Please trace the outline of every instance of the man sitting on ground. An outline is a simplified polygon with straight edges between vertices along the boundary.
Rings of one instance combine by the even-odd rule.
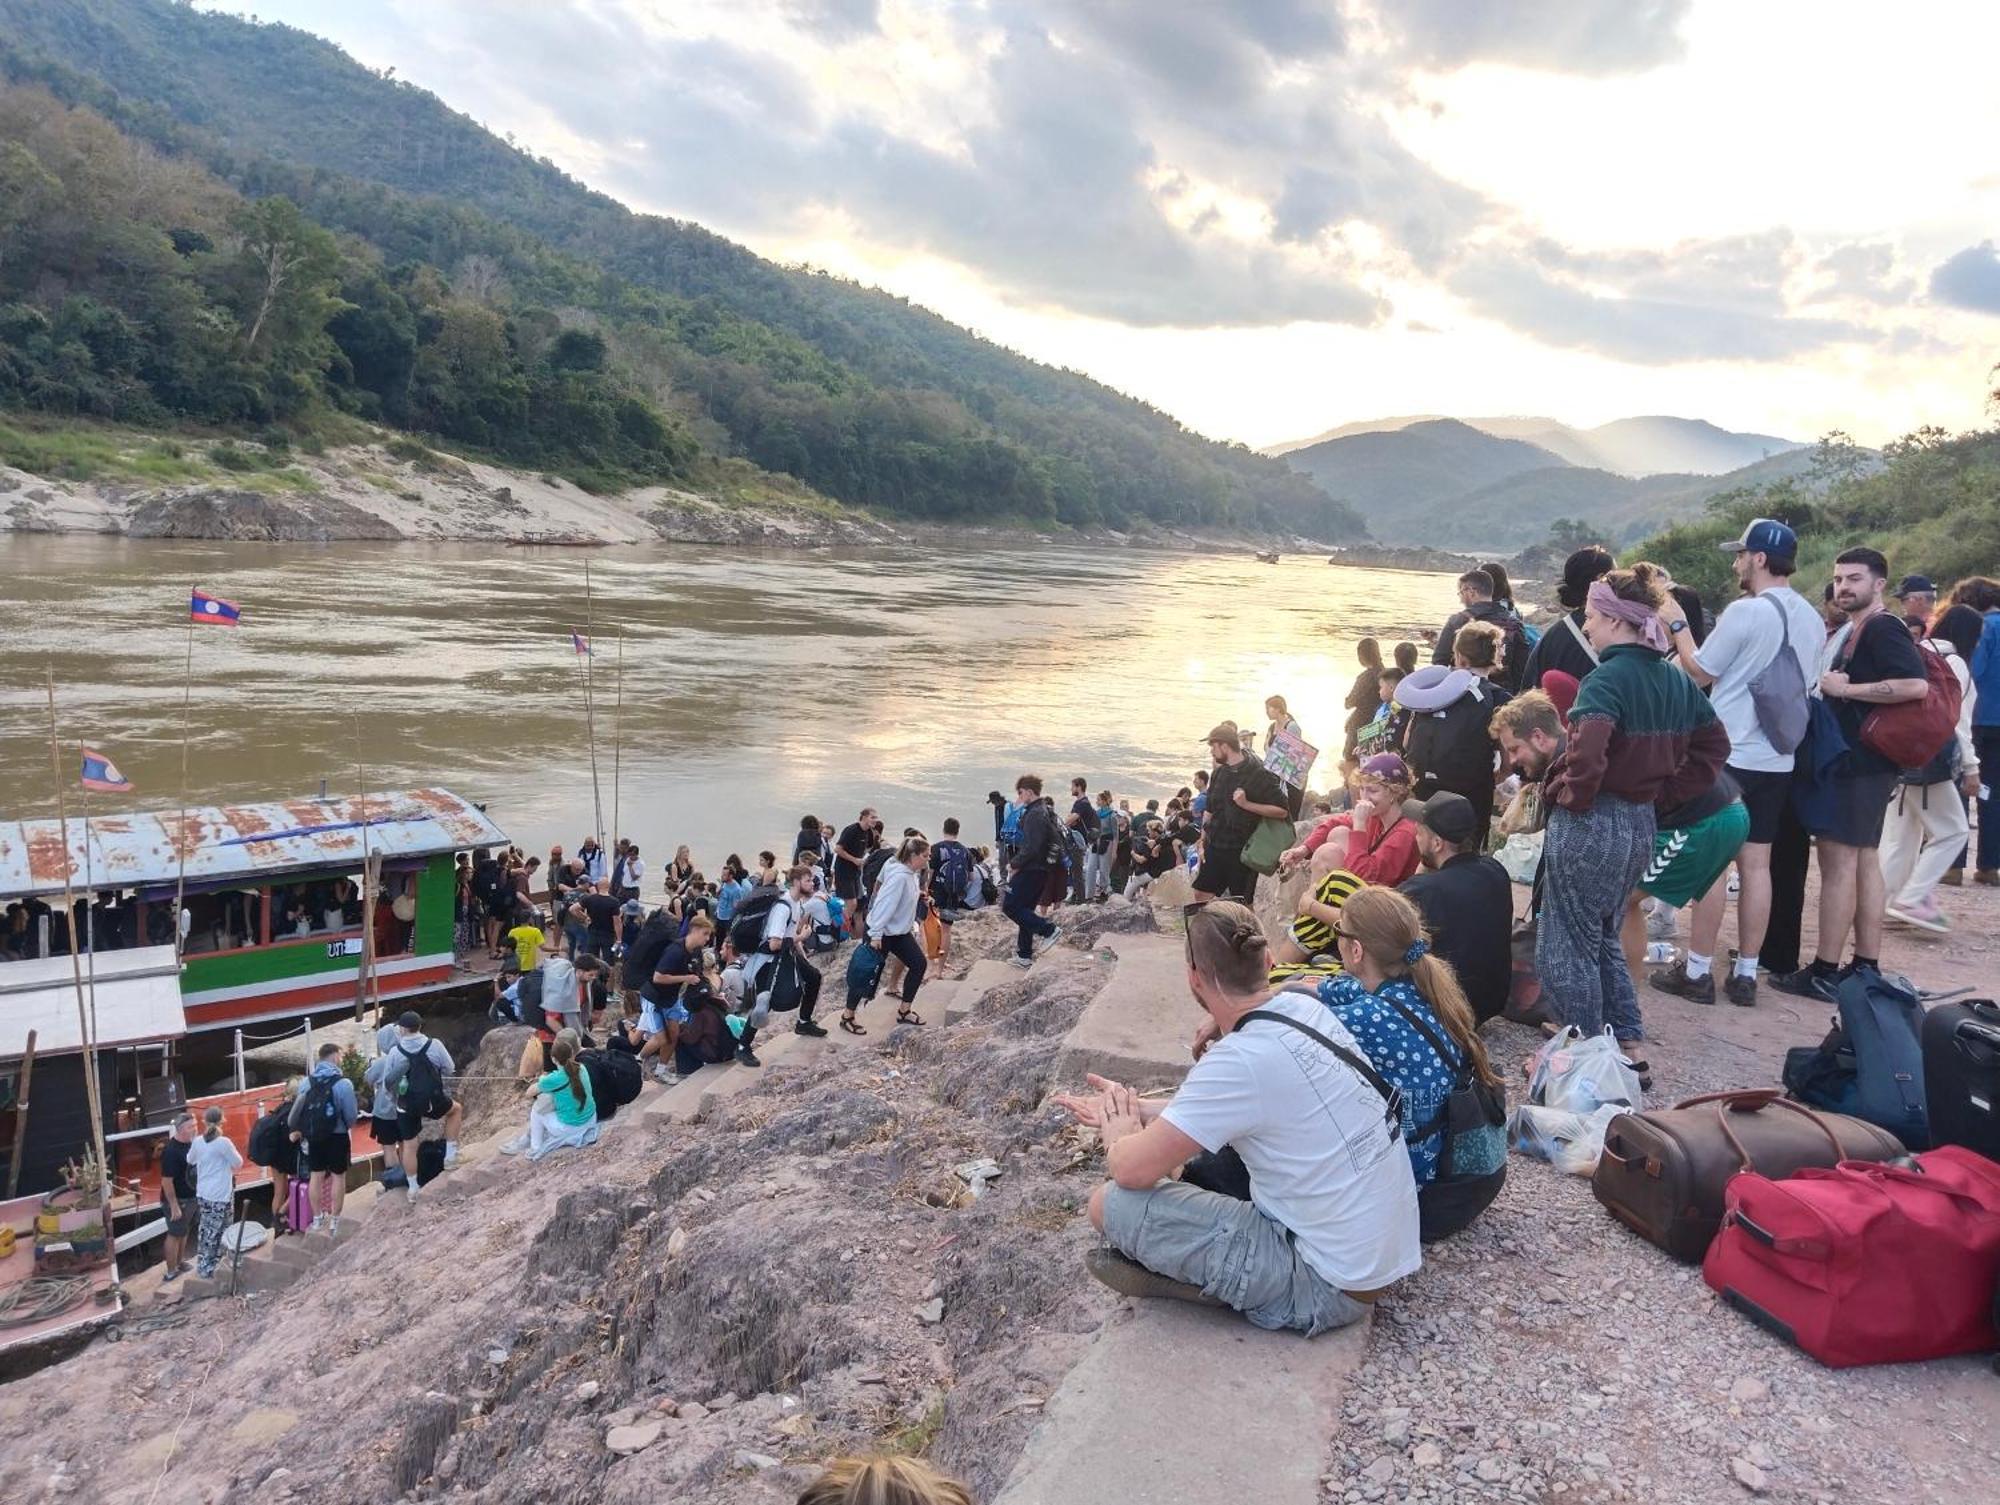
[[[1463,795],[1440,791],[1424,801],[1408,800],[1402,808],[1415,827],[1423,869],[1399,887],[1420,908],[1433,952],[1452,967],[1479,1023],[1502,1014],[1511,985],[1513,904],[1511,880],[1499,862],[1481,851],[1483,843],[1476,810]]]
[[[1317,1000],[1270,990],[1267,946],[1254,911],[1233,902],[1212,902],[1188,916],[1188,985],[1207,1015],[1195,1037],[1196,1062],[1170,1102],[1142,1102],[1128,1087],[1092,1076],[1094,1092],[1055,1099],[1101,1135],[1112,1180],[1090,1196],[1089,1217],[1112,1245],[1088,1257],[1090,1272],[1120,1292],[1231,1306],[1259,1326],[1315,1334],[1358,1321],[1385,1287],[1419,1269],[1418,1201],[1410,1160],[1400,1142],[1399,1109],[1344,1028]],[[1196,1184],[1201,1162],[1233,1148],[1247,1172],[1249,1201]],[[1164,1179],[1187,1165],[1187,1179]]]

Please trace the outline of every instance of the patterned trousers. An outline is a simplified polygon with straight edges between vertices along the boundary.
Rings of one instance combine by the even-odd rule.
[[[1543,856],[1543,905],[1537,923],[1535,962],[1546,1003],[1559,1020],[1594,1036],[1609,1023],[1620,1042],[1643,1038],[1637,995],[1618,940],[1626,902],[1636,887],[1652,853],[1655,823],[1653,808],[1600,794],[1589,811],[1578,813],[1556,806],[1549,813]]]
[[[205,1278],[212,1275],[219,1264],[222,1252],[223,1236],[230,1219],[231,1205],[230,1201],[213,1201],[201,1200],[196,1203],[199,1216],[197,1242],[197,1274]]]

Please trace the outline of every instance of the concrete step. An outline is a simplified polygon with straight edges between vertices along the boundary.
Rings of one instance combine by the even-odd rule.
[[[958,990],[943,1012],[946,1023],[956,1023],[973,1015],[990,991],[1020,979],[1023,971],[1008,961],[988,958],[974,963],[959,983]]]
[[[711,1111],[722,1102],[759,1082],[771,1068],[789,1059],[802,1058],[801,1049],[820,1043],[792,1034],[789,1025],[780,1025],[776,1031],[760,1034],[752,1047],[763,1065],[752,1069],[735,1061],[707,1066],[680,1081],[675,1087],[660,1090],[650,1101],[643,1100],[622,1112],[627,1114],[640,1107],[639,1121],[646,1124],[687,1123]]]
[[[1325,1441],[1339,1430],[1343,1394],[1366,1354],[1369,1321],[1312,1339],[1257,1329],[1236,1313],[1143,1299],[1113,1318],[1050,1399],[1012,1474],[992,1505],[1068,1505],[1096,1498],[1124,1505],[1192,1505],[1196,1502],[1255,1500],[1260,1505],[1319,1505]],[[1190,1426],[1193,1417],[1227,1420],[1221,1424]],[[1171,1374],[1175,1382],[1163,1388],[1158,1377]]]
[[[1080,1086],[1086,1073],[1094,1072],[1140,1089],[1178,1084],[1191,1063],[1190,1046],[1201,1012],[1187,991],[1184,941],[1176,936],[1149,934],[1107,934],[1101,943],[1117,958],[1113,974],[1070,1030],[1058,1055],[1054,1080],[1063,1087]]]

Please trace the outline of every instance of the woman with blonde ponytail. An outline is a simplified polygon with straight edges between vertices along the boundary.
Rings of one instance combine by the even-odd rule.
[[[1505,1129],[1497,1122],[1463,1120],[1447,1107],[1454,1094],[1480,1084],[1504,1106],[1504,1091],[1477,1032],[1474,1015],[1451,965],[1432,953],[1417,906],[1396,890],[1367,886],[1345,900],[1336,937],[1344,973],[1294,985],[1300,991],[1314,991],[1363,1048],[1369,1060],[1400,1092],[1403,1136],[1419,1191],[1423,1235],[1427,1241],[1461,1227],[1496,1194],[1505,1171]],[[1440,1181],[1453,1183],[1449,1197],[1432,1196],[1445,1190]]]

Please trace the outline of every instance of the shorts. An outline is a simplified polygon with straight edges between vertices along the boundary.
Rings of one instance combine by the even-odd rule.
[[[670,1024],[685,1024],[692,1018],[685,1005],[677,999],[674,1003],[662,1009],[655,1000],[643,1000],[639,1026],[648,1034],[659,1034]]]
[[[1112,1185],[1103,1192],[1105,1238],[1121,1253],[1160,1274],[1198,1287],[1245,1315],[1254,1325],[1273,1330],[1295,1329],[1309,1336],[1352,1324],[1367,1315],[1369,1307],[1324,1280],[1299,1256],[1292,1233],[1246,1201],[1180,1182],[1166,1181],[1138,1192]],[[1405,1215],[1416,1218],[1416,1200],[1412,1194]]]
[[[374,1116],[370,1121],[373,1137],[379,1146],[387,1147],[399,1144],[405,1136],[402,1129],[400,1117],[388,1117]]]
[[[1335,948],[1334,927],[1315,917],[1301,915],[1291,922],[1288,933],[1295,944],[1309,957],[1332,953]],[[1316,887],[1313,897],[1318,903],[1338,909],[1354,892],[1367,885],[1352,872],[1342,869],[1334,869],[1326,874]]]
[[[184,1195],[180,1200],[180,1215],[176,1217],[168,1217],[166,1221],[168,1235],[177,1238],[186,1238],[195,1228],[198,1223],[199,1215],[195,1199]]]
[[[453,1105],[450,1097],[440,1092],[421,1112],[413,1110],[406,1102],[399,1118],[400,1141],[412,1141],[421,1138],[424,1119],[438,1120],[443,1118],[450,1110]]]
[[[1823,840],[1857,848],[1874,849],[1879,847],[1887,808],[1898,781],[1898,771],[1892,770],[1856,776],[1836,776],[1831,782],[1831,804],[1836,814],[1829,826],[1812,834]]]
[[[344,1132],[314,1136],[305,1141],[309,1169],[315,1173],[344,1173],[349,1169],[351,1162],[351,1135]]]
[[[1246,903],[1252,902],[1258,874],[1244,865],[1241,859],[1241,848],[1218,850],[1205,845],[1200,866],[1194,877],[1193,889],[1202,894],[1237,899]]]
[[[1789,771],[1766,771],[1742,769],[1729,764],[1725,769],[1740,787],[1742,801],[1749,813],[1749,831],[1746,842],[1768,845],[1775,842],[1789,797],[1793,774]]]
[[[1722,875],[1743,844],[1751,825],[1751,816],[1743,802],[1735,801],[1689,827],[1656,830],[1653,843],[1653,854],[1639,880],[1640,890],[1678,910],[1704,895]]]

